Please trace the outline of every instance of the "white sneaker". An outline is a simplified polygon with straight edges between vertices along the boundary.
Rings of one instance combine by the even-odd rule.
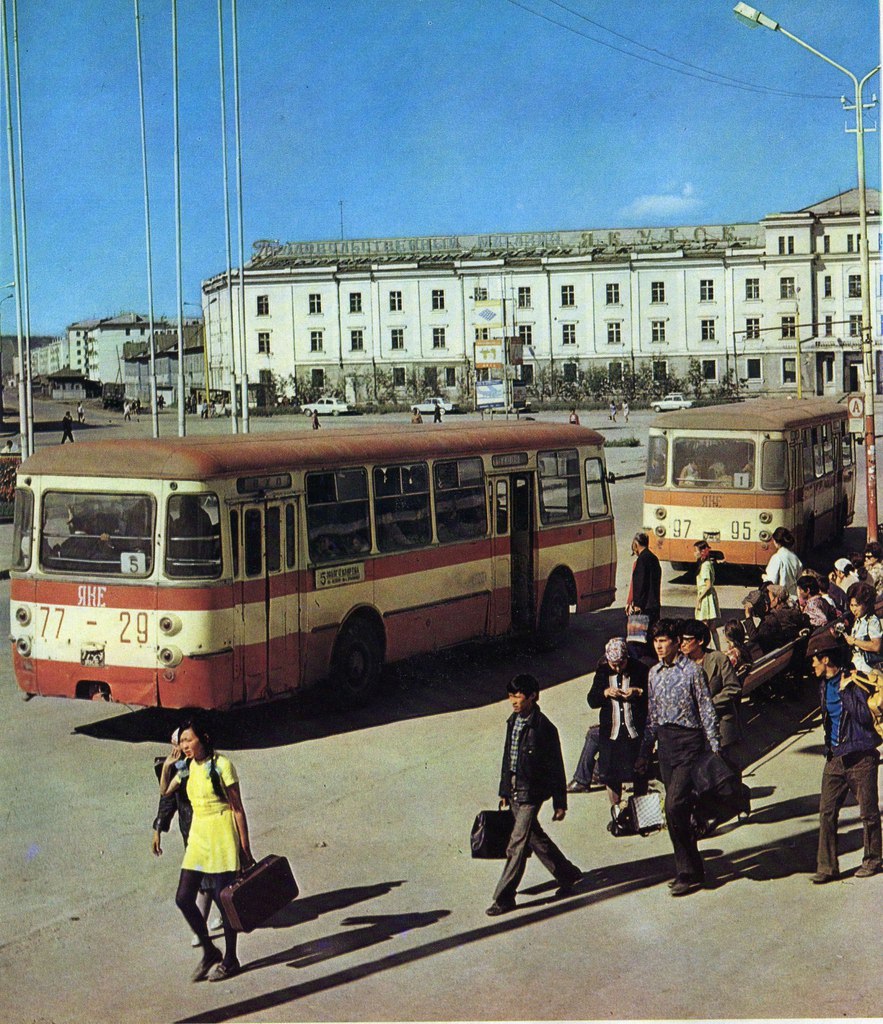
[[[210,916],[207,925],[209,931],[217,931],[223,929],[223,919],[217,910],[214,910]]]
[[[191,942],[191,947],[200,947],[200,938],[194,935]]]

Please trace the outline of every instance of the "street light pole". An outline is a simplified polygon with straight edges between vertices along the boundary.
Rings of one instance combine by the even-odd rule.
[[[878,521],[874,394],[874,369],[872,339],[870,260],[867,232],[867,206],[866,202],[863,111],[865,107],[862,97],[864,86],[880,69],[879,64],[860,80],[850,71],[784,28],[780,24],[746,3],[739,2],[733,9],[738,19],[750,27],[760,26],[779,32],[847,76],[853,84],[855,100],[854,108],[845,104],[845,109],[856,111],[856,144],[862,280],[862,333],[863,385],[865,416],[864,430],[865,438],[867,506],[867,542],[877,541]]]

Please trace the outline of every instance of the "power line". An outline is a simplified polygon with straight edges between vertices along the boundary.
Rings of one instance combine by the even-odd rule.
[[[538,18],[613,51],[672,72],[712,84],[754,93],[785,96],[795,98],[832,100],[839,98],[831,94],[807,94],[756,85],[696,66],[664,52],[645,45],[629,37],[608,28],[556,0],[547,0],[563,10],[631,44],[685,66],[679,67],[643,56],[592,35],[540,11],[534,10],[518,0],[507,0],[507,2]]]

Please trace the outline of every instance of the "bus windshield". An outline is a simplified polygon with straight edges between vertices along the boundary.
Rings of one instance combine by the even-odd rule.
[[[152,571],[153,558],[154,503],[150,496],[143,494],[107,494],[48,491],[43,496],[40,553],[40,567],[47,571],[109,575],[146,576]]]
[[[647,459],[646,482],[654,486],[665,486],[667,473],[667,440],[665,436],[659,435],[650,435],[648,442],[648,454]]]
[[[700,487],[706,489],[751,489],[754,485],[755,446],[753,441],[725,438],[695,438],[679,437],[673,441],[673,482],[676,487]]]

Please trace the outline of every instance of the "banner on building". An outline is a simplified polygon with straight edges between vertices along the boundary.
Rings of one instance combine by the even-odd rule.
[[[476,369],[487,368],[501,368],[504,364],[504,344],[503,339],[497,340],[475,342],[475,352],[474,356]]]
[[[501,300],[485,300],[475,302],[475,314],[480,326],[495,328],[500,328],[503,326],[502,305]]]

